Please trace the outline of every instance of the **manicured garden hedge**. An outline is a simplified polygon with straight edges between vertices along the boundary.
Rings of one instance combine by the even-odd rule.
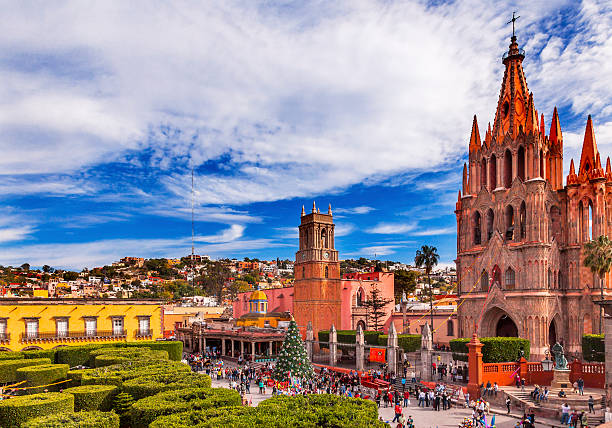
[[[0,352],[0,361],[8,360],[12,360],[23,359],[25,358],[22,352]]]
[[[39,365],[24,367],[17,369],[17,381],[26,381],[25,386],[29,388],[42,385],[46,387],[29,389],[28,392],[35,393],[44,392],[44,388],[50,391],[56,391],[66,386],[62,384],[56,385],[49,385],[66,379],[69,368],[67,364],[46,364],[42,365]]]
[[[71,367],[80,366],[89,366],[90,354],[93,350],[99,349],[109,345],[101,344],[87,344],[89,345],[75,346],[69,346],[56,349],[56,361],[59,363],[63,363],[67,364]]]
[[[356,343],[356,330],[337,330],[337,339],[339,343],[348,343],[352,344]],[[366,344],[374,345],[378,345],[378,339],[382,332],[377,331],[373,331],[365,330],[364,333],[364,340]],[[318,342],[329,342],[329,330],[322,330],[318,332]]]
[[[117,345],[119,347],[145,347],[149,348],[153,350],[161,350],[167,352],[170,360],[177,361],[181,361],[183,353],[183,343],[180,341],[149,341],[147,342],[124,342]]]
[[[17,370],[23,367],[39,365],[50,364],[51,360],[47,358],[41,358],[39,359],[28,359],[8,360],[4,360],[0,361],[0,383],[12,383],[18,381],[17,374]]]
[[[163,392],[137,401],[133,406],[130,412],[131,418],[132,428],[145,428],[158,417],[165,415],[193,410],[200,410],[230,406],[237,406],[241,405],[241,398],[239,393],[233,390],[222,388],[189,388],[187,389],[175,390]]]
[[[603,362],[605,361],[605,348],[604,335],[594,334],[589,334],[587,335],[583,335],[582,340],[582,353],[583,357],[586,361]]]
[[[219,408],[202,411],[193,411],[175,414],[158,418],[151,424],[149,428],[210,428],[224,426],[235,428],[244,428],[256,426],[275,428],[288,427],[348,427],[383,427],[388,426],[382,422],[378,421],[378,411],[374,402],[369,400],[355,399],[349,399],[333,395],[320,394],[314,395],[292,397],[282,396],[273,397],[261,403],[255,408],[234,407]]]
[[[486,337],[478,339],[484,344],[482,350],[484,363],[491,363],[516,361],[520,350],[523,350],[525,358],[529,361],[530,349],[530,342],[526,339],[514,337]],[[453,357],[457,360],[468,361],[468,350],[467,343],[471,340],[467,338],[461,338],[450,340],[450,346],[453,353]]]
[[[69,346],[56,349],[56,362],[68,364],[71,367],[82,365],[91,367],[93,363],[90,356],[91,352],[103,348],[107,349],[120,348],[147,348],[156,351],[167,351],[170,360],[179,361],[182,359],[183,345],[181,341],[145,341],[141,342],[120,342],[109,344],[91,344],[80,346]]]
[[[421,348],[421,335],[415,334],[414,335],[408,334],[399,334],[398,337],[398,346],[406,352],[415,352]],[[378,336],[378,346],[387,346],[388,335],[382,335],[382,334]]]
[[[60,414],[74,411],[74,399],[73,395],[54,392],[22,396],[0,401],[0,426],[4,428],[18,428],[23,423],[29,420],[43,416]]]
[[[110,411],[112,407],[114,397],[118,392],[118,387],[113,385],[84,385],[65,389],[63,392],[74,395],[74,401],[75,411],[86,411],[91,410]]]
[[[56,349],[47,349],[45,350],[39,350],[23,351],[24,358],[29,359],[45,358],[49,358],[53,364],[56,360]]]
[[[131,395],[136,400],[156,394],[165,391],[186,388],[190,388],[205,387],[210,388],[211,384],[211,380],[209,376],[193,373],[175,372],[139,377],[127,380],[123,384],[123,391]]]
[[[119,417],[115,412],[108,412],[92,411],[90,412],[79,412],[65,413],[54,415],[46,416],[34,419],[22,424],[21,428],[110,428],[120,428]]]

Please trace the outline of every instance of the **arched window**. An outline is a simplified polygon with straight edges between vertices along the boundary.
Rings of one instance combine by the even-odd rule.
[[[321,244],[322,248],[328,248],[328,242],[326,230],[324,227],[321,231]]]
[[[305,272],[305,267],[302,267],[302,279],[304,279],[306,277]]]
[[[521,203],[520,210],[519,218],[520,226],[520,239],[523,240],[526,238],[526,205],[524,201]]]
[[[563,283],[563,279],[562,272],[560,271],[558,271],[557,277],[558,275],[557,284],[559,289],[563,289],[564,285]]]
[[[494,214],[492,209],[487,210],[486,224],[487,222],[487,241],[489,241],[492,237],[493,232],[494,228]]]
[[[486,171],[487,165],[486,158],[483,158],[480,164],[480,171],[481,175],[480,179],[481,189],[487,187],[487,176]]]
[[[489,277],[487,272],[483,270],[481,276],[480,281],[480,285],[481,291],[486,292],[489,290]]]
[[[553,284],[554,279],[553,277],[553,273],[550,267],[548,270],[548,288],[550,289],[554,288],[554,282]]]
[[[540,172],[539,176],[543,178],[544,178],[545,174],[544,169],[545,162],[544,164],[544,157],[543,152],[544,151],[540,150],[539,163],[540,168]]]
[[[579,202],[578,211],[578,232],[579,236],[578,237],[578,241],[580,242],[584,241],[585,232],[584,229],[584,211],[583,202],[581,201]]]
[[[473,232],[474,240],[474,245],[480,245],[481,243],[481,217],[480,212],[477,211],[474,215],[474,222],[473,226],[474,234]]]
[[[551,228],[550,238],[558,242],[561,238],[561,212],[559,208],[553,205],[550,210],[550,230]]]
[[[512,268],[508,268],[505,274],[505,287],[506,289],[511,290],[515,288],[515,273],[513,269]]]
[[[513,176],[512,171],[512,155],[510,151],[511,150],[506,150],[505,154],[504,155],[504,187],[509,188],[511,187],[512,179]]]
[[[501,289],[501,283],[502,285],[501,278],[501,272],[500,268],[496,265],[493,269],[493,284],[497,284]]]
[[[497,172],[496,167],[497,169],[496,162],[496,156],[494,155],[493,154],[490,160],[489,171],[489,179],[490,183],[489,186],[489,190],[492,191],[497,187],[496,182],[496,174]]]
[[[454,336],[454,325],[452,320],[448,320],[447,323],[447,336]]]
[[[324,276],[325,278],[329,278],[329,267],[327,266],[325,266],[324,272]]]
[[[525,158],[525,151],[523,147],[524,146],[520,146],[518,150],[517,169],[518,169],[517,174],[517,175],[520,179],[524,181],[525,179],[525,167],[526,163]]]
[[[364,299],[364,290],[361,288],[359,288],[356,294],[356,306],[360,307],[363,305]]]
[[[505,219],[506,223],[505,236],[506,240],[510,241],[513,240],[514,232],[514,211],[513,206],[509,205],[506,207],[505,214]]]
[[[593,213],[593,206],[591,202],[592,201],[589,201],[588,210],[588,216],[587,235],[587,239],[590,240],[595,236],[594,232]]]

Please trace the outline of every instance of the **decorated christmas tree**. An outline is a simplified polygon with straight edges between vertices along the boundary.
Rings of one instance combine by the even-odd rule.
[[[279,353],[273,375],[276,380],[281,381],[287,381],[291,378],[308,378],[312,377],[314,373],[312,365],[309,359],[303,342],[295,320],[291,320],[284,341],[283,345]]]

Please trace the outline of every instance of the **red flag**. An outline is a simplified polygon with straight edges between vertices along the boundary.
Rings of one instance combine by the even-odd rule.
[[[386,361],[386,349],[384,348],[370,348],[370,362],[376,362],[385,363]]]

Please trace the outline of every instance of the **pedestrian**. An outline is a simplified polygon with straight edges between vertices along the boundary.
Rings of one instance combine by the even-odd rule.
[[[497,397],[497,395],[499,388],[499,384],[498,386],[497,382],[494,382],[493,388],[495,397]]]
[[[521,391],[524,391],[525,389],[525,379],[523,378],[521,378]]]
[[[380,408],[381,395],[380,392],[377,392],[375,400],[378,408]]]
[[[581,376],[577,381],[578,385],[578,388],[580,395],[584,395],[584,381]]]
[[[409,403],[409,399],[410,395],[408,390],[407,390],[405,391],[404,392],[404,397],[403,395],[404,401],[404,407],[408,407]]]
[[[465,407],[468,408],[469,406],[469,399],[470,397],[469,392],[466,392],[465,397]]]
[[[561,424],[564,425],[569,423],[570,410],[570,406],[566,403],[564,403],[561,407],[562,416],[561,419]]]
[[[509,397],[507,395],[505,403],[507,408],[507,414],[510,414],[511,401]]]
[[[384,393],[383,395],[383,399],[385,406],[385,408],[387,408],[389,403],[389,397],[387,393]]]
[[[400,415],[402,414],[402,410],[398,403],[397,405],[396,403],[395,408],[395,416],[391,423],[393,423],[399,420]]]
[[[594,400],[592,395],[590,395],[588,401],[589,413],[595,413],[594,410]]]

